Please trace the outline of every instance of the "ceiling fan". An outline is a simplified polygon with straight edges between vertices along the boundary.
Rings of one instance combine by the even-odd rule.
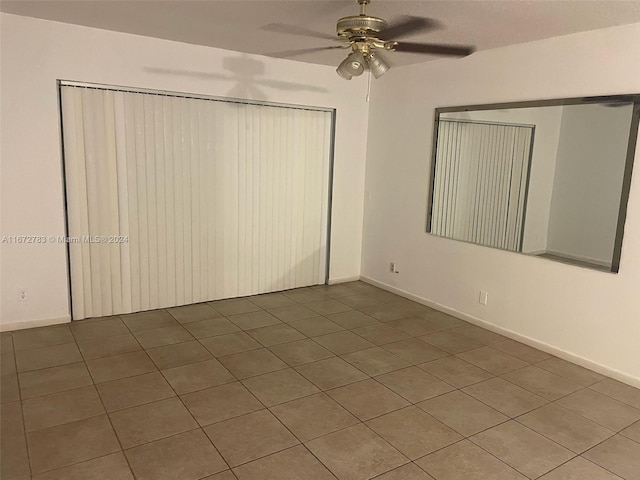
[[[341,62],[336,71],[344,79],[351,80],[353,76],[358,76],[369,70],[376,79],[380,77],[391,67],[381,53],[390,51],[463,57],[475,52],[475,47],[444,44],[401,42],[394,40],[408,35],[437,28],[438,22],[425,17],[405,16],[390,24],[386,20],[366,14],[366,8],[371,0],[356,0],[360,7],[360,14],[341,18],[337,22],[336,30],[338,38],[308,30],[302,27],[274,24],[266,26],[265,29],[280,32],[342,41],[344,45],[330,46],[280,52],[272,55],[283,58],[325,50],[351,48],[352,52]]]

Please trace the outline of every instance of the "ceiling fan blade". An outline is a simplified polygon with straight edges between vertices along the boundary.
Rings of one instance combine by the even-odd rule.
[[[406,42],[402,42],[394,47],[394,50],[398,52],[403,52],[427,54],[438,55],[461,56],[467,56],[471,54],[475,51],[475,47],[471,46],[462,46],[446,44],[416,43]]]
[[[337,36],[314,31],[312,30],[297,26],[277,23],[274,23],[263,26],[262,29],[273,32],[289,34],[323,39],[330,40],[339,40]]]
[[[283,51],[265,54],[268,56],[279,58],[286,58],[303,54],[336,49],[343,49],[348,48],[348,45],[344,46],[340,45],[341,46],[336,46],[320,47],[304,49],[293,50]]]
[[[405,15],[390,23],[390,25],[379,33],[379,37],[384,40],[393,40],[417,33],[440,28],[441,24],[436,20],[425,17],[410,16]]]

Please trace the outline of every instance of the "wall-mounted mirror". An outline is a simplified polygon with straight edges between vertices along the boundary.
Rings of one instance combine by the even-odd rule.
[[[545,258],[609,272],[618,272],[628,196],[640,116],[640,95],[610,96],[443,108],[436,110],[428,227],[428,233],[453,239]]]

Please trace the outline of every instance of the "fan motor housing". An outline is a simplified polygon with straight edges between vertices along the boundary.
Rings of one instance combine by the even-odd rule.
[[[350,16],[339,19],[337,23],[337,36],[345,38],[361,35],[365,36],[373,33],[377,33],[383,30],[387,27],[387,23],[384,19],[363,15],[359,15],[357,16]]]

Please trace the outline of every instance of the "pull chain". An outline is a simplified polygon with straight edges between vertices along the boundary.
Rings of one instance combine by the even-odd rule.
[[[368,77],[368,88],[367,93],[366,100],[367,104],[370,100],[371,84],[371,76],[372,74],[370,69],[369,68]]]

